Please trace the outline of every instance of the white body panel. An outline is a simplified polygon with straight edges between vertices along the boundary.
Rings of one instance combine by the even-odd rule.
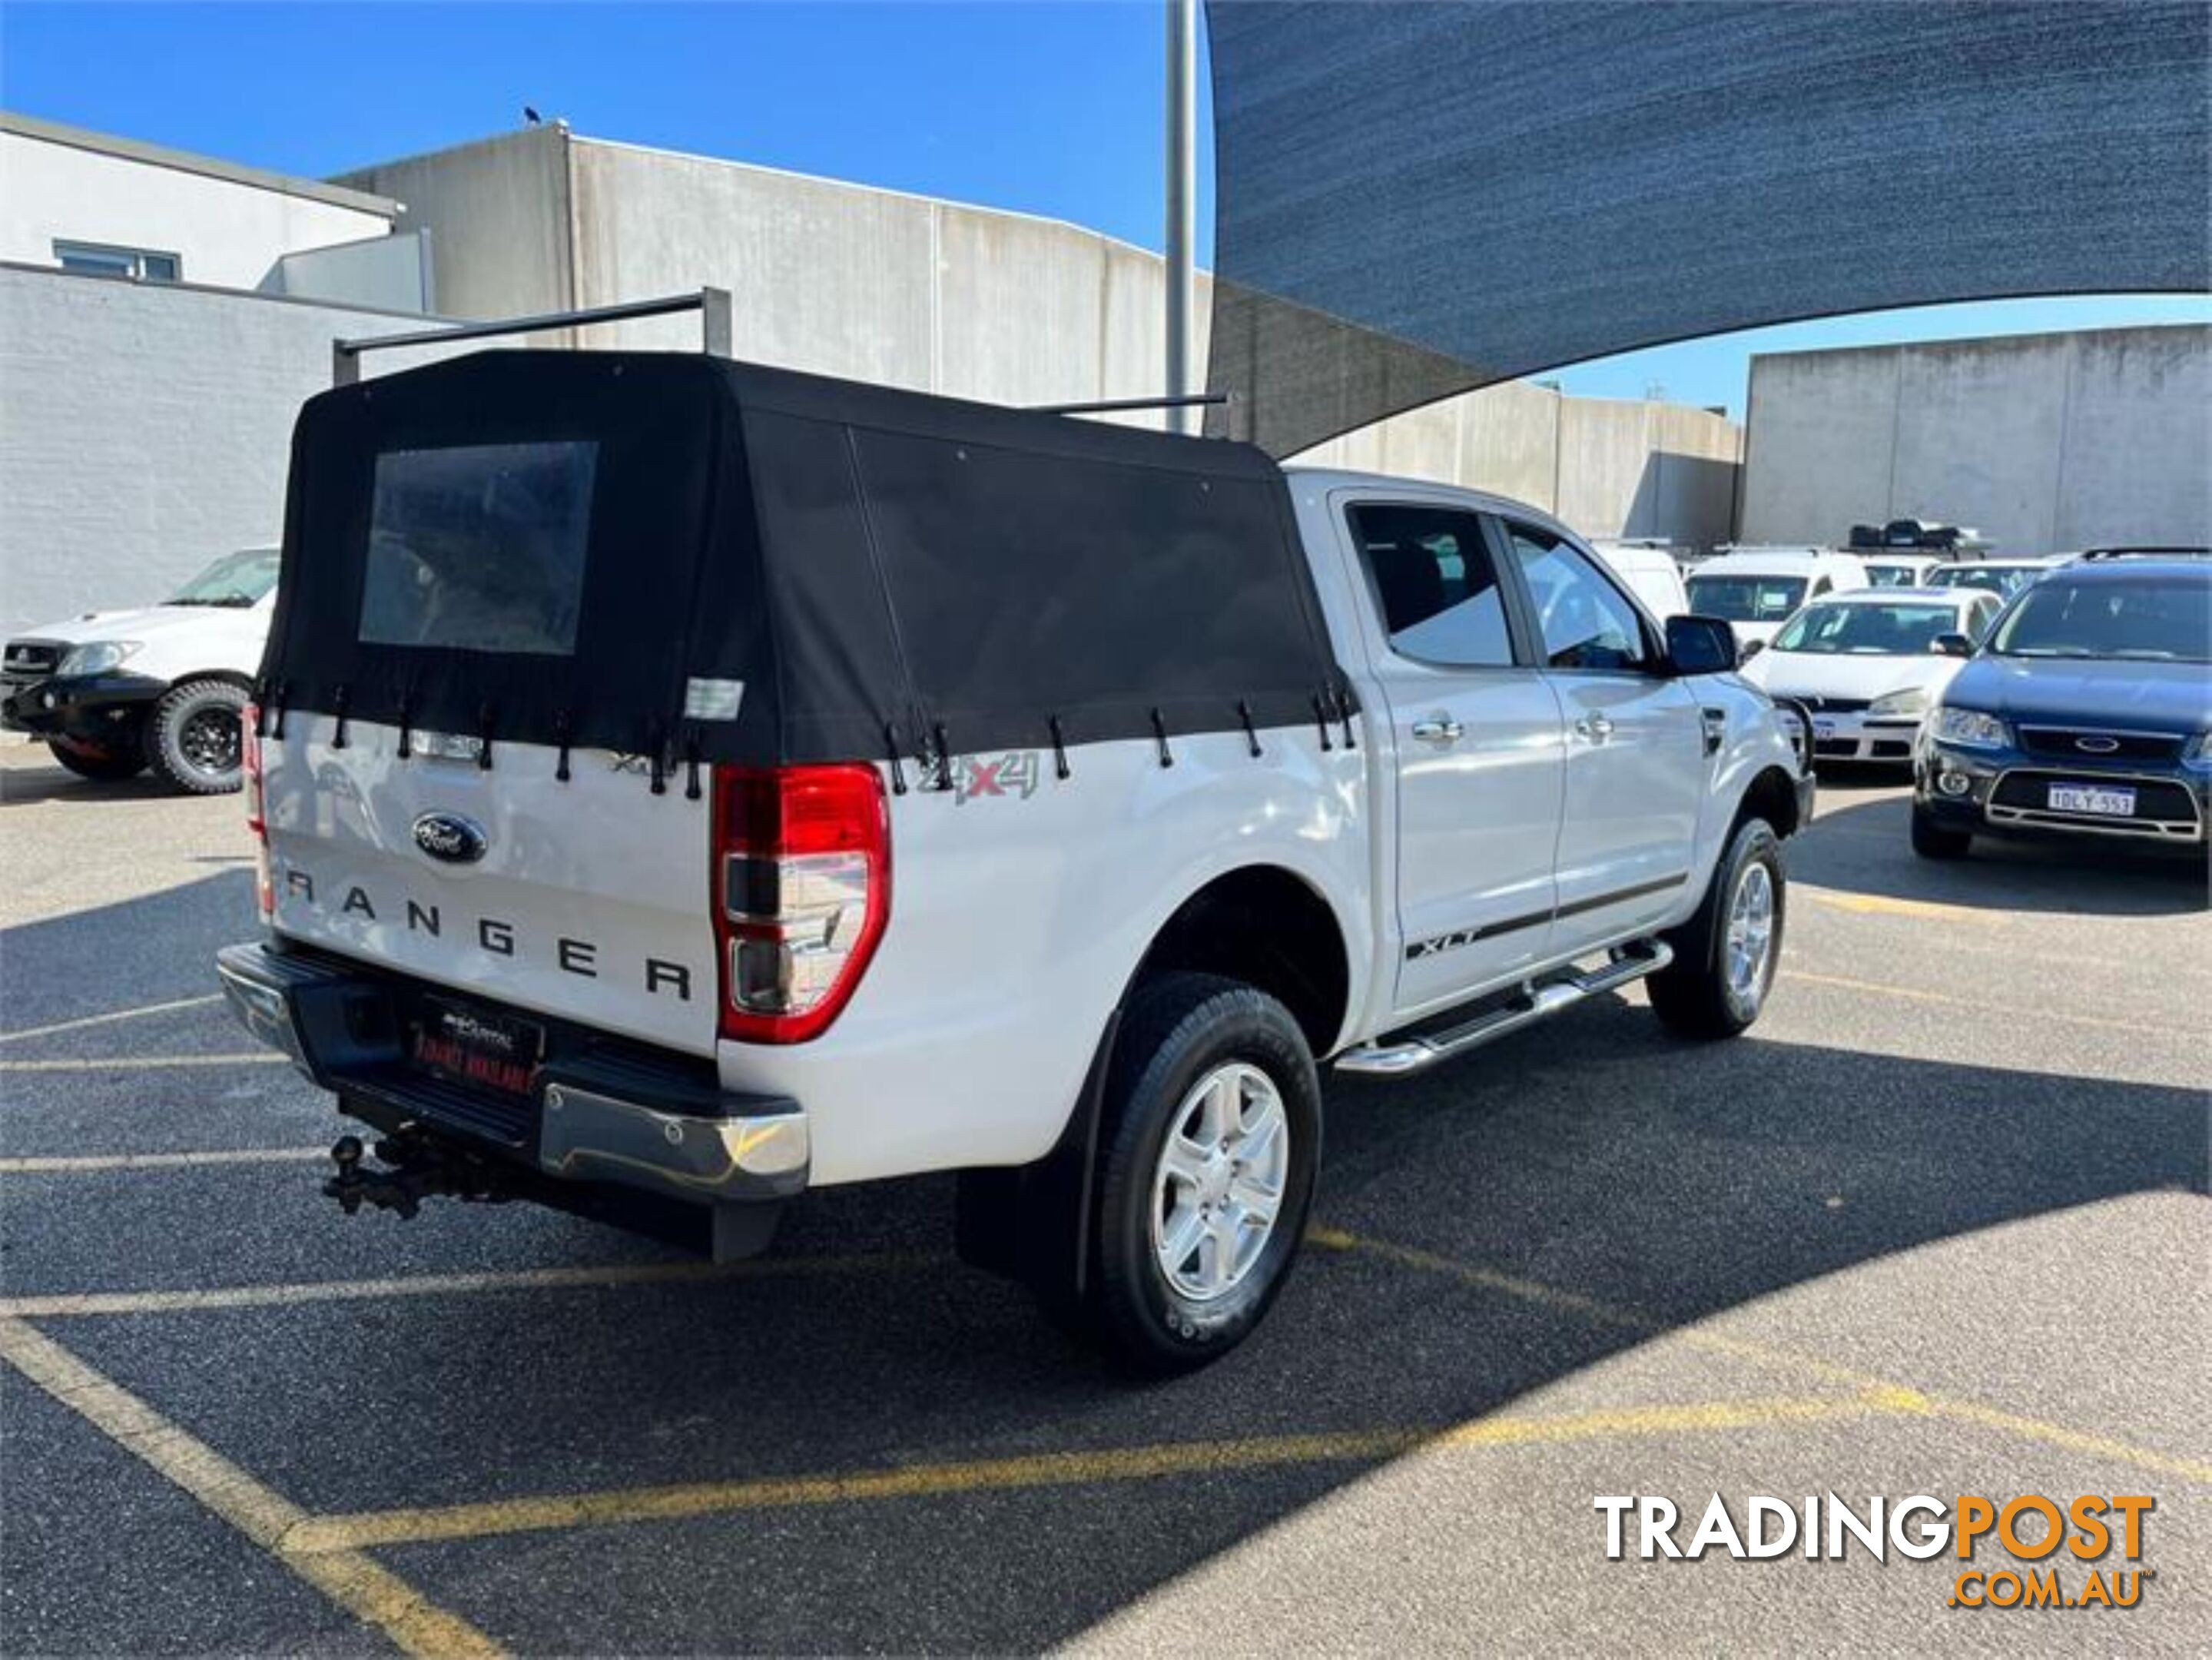
[[[1364,748],[1321,751],[1318,730],[1310,727],[1261,731],[1262,758],[1252,760],[1241,732],[1174,739],[1167,769],[1151,742],[1118,742],[1071,749],[1069,780],[1055,780],[1050,750],[1041,751],[1034,794],[970,798],[919,788],[892,799],[892,919],[874,960],[849,1005],[823,1037],[799,1046],[723,1044],[720,1068],[726,1086],[790,1092],[809,1112],[817,1184],[964,1165],[1027,1162],[1046,1152],[1060,1133],[1109,1015],[1162,923],[1212,878],[1249,866],[1273,866],[1300,878],[1330,905],[1346,940],[1354,1010],[1364,1004],[1371,948]]]
[[[130,642],[140,648],[119,666],[121,671],[173,683],[198,675],[222,674],[249,680],[258,673],[273,614],[273,594],[246,608],[164,605],[92,613],[40,628],[24,630],[19,637],[73,646],[101,642]]]
[[[575,751],[568,784],[556,781],[556,752],[538,746],[497,744],[489,771],[466,759],[431,758],[418,732],[411,759],[401,760],[396,728],[350,721],[344,751],[331,748],[335,721],[293,711],[284,721],[284,738],[263,739],[265,804],[279,933],[384,967],[702,1055],[714,1053],[715,948],[708,908],[709,801],[685,800],[680,772],[665,795],[652,795],[642,770],[620,769],[606,751]],[[417,849],[412,836],[416,818],[429,811],[460,813],[484,830],[487,852],[477,864],[441,864]],[[646,984],[650,962],[664,967]]]
[[[789,1095],[806,1114],[815,1185],[1037,1158],[1060,1136],[1107,1022],[1164,923],[1212,879],[1256,866],[1287,873],[1323,900],[1341,935],[1349,968],[1346,1011],[1331,1051],[1378,1035],[1421,1013],[1680,919],[1697,904],[1744,788],[1762,767],[1795,768],[1770,703],[1736,678],[1504,672],[1486,685],[1462,672],[1434,687],[1376,665],[1380,629],[1340,526],[1340,497],[1356,490],[1552,522],[1519,505],[1440,487],[1294,471],[1290,483],[1333,645],[1358,691],[1355,748],[1338,724],[1261,729],[1256,760],[1241,732],[1172,738],[1169,766],[1150,740],[1077,746],[1060,780],[1049,747],[1018,753],[994,794],[924,788],[909,763],[905,794],[891,794],[890,921],[871,964],[831,1027],[792,1046],[720,1041],[710,892],[711,805],[686,800],[681,767],[655,797],[638,763],[580,750],[562,784],[551,750],[501,742],[487,772],[468,759],[399,758],[394,729],[355,721],[341,751],[330,718],[292,714],[264,750],[278,932],[382,967],[715,1060],[725,1088]],[[1524,904],[1544,921],[1498,952],[1450,951],[1434,974],[1405,976],[1409,933],[1399,897],[1418,928]],[[1553,871],[1563,860],[1574,880],[1625,885],[1662,866],[1688,879],[1638,903],[1580,917],[1563,946]],[[487,851],[477,864],[439,864],[413,845],[414,819],[428,812],[463,814],[483,831]],[[1446,764],[1419,753],[1408,721],[1440,699],[1460,709],[1478,740]],[[1571,755],[1562,701],[1610,710],[1616,731],[1588,755]],[[407,904],[440,914],[435,933]]]

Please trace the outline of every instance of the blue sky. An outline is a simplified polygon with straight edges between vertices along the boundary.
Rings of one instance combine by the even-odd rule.
[[[18,4],[0,4],[0,104],[20,112],[311,177],[463,141],[515,125],[526,102],[593,136],[691,151],[1066,219],[1155,249],[1161,242],[1163,18],[1157,0],[1091,3],[903,3],[213,5]],[[1663,348],[1569,369],[1552,377],[1582,394],[1638,398],[1655,386],[1675,401],[1741,408],[1748,352],[2138,322],[2212,321],[2212,300],[2116,297],[1954,306],[1809,323]],[[1210,151],[1201,151],[1201,258],[1210,255]]]

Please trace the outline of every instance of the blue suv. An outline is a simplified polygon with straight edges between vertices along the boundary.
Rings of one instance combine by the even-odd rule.
[[[2212,807],[2212,561],[2202,549],[2101,550],[2056,569],[2016,596],[1976,650],[1962,635],[1942,636],[1937,648],[1971,659],[1943,690],[1917,740],[1911,838],[1915,852],[1936,860],[1964,856],[1975,834],[2094,835],[2203,848]]]

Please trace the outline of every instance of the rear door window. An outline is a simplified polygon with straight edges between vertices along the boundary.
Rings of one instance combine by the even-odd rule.
[[[1514,657],[1504,597],[1478,516],[1467,511],[1412,505],[1365,504],[1350,509],[1350,521],[1393,651],[1418,661],[1452,667],[1510,667]]]
[[[567,657],[575,651],[599,446],[587,441],[473,446],[386,452],[376,458],[369,538],[359,614],[358,638],[368,644]]]

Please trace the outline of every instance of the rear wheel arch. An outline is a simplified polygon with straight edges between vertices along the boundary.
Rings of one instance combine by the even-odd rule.
[[[1279,865],[1252,865],[1215,876],[1187,897],[1157,929],[1123,995],[1123,1005],[1146,982],[1173,972],[1210,974],[1252,986],[1281,1002],[1297,1021],[1315,1056],[1324,1056],[1335,1049],[1350,1007],[1351,958],[1343,928],[1329,903],[1305,879]]]

